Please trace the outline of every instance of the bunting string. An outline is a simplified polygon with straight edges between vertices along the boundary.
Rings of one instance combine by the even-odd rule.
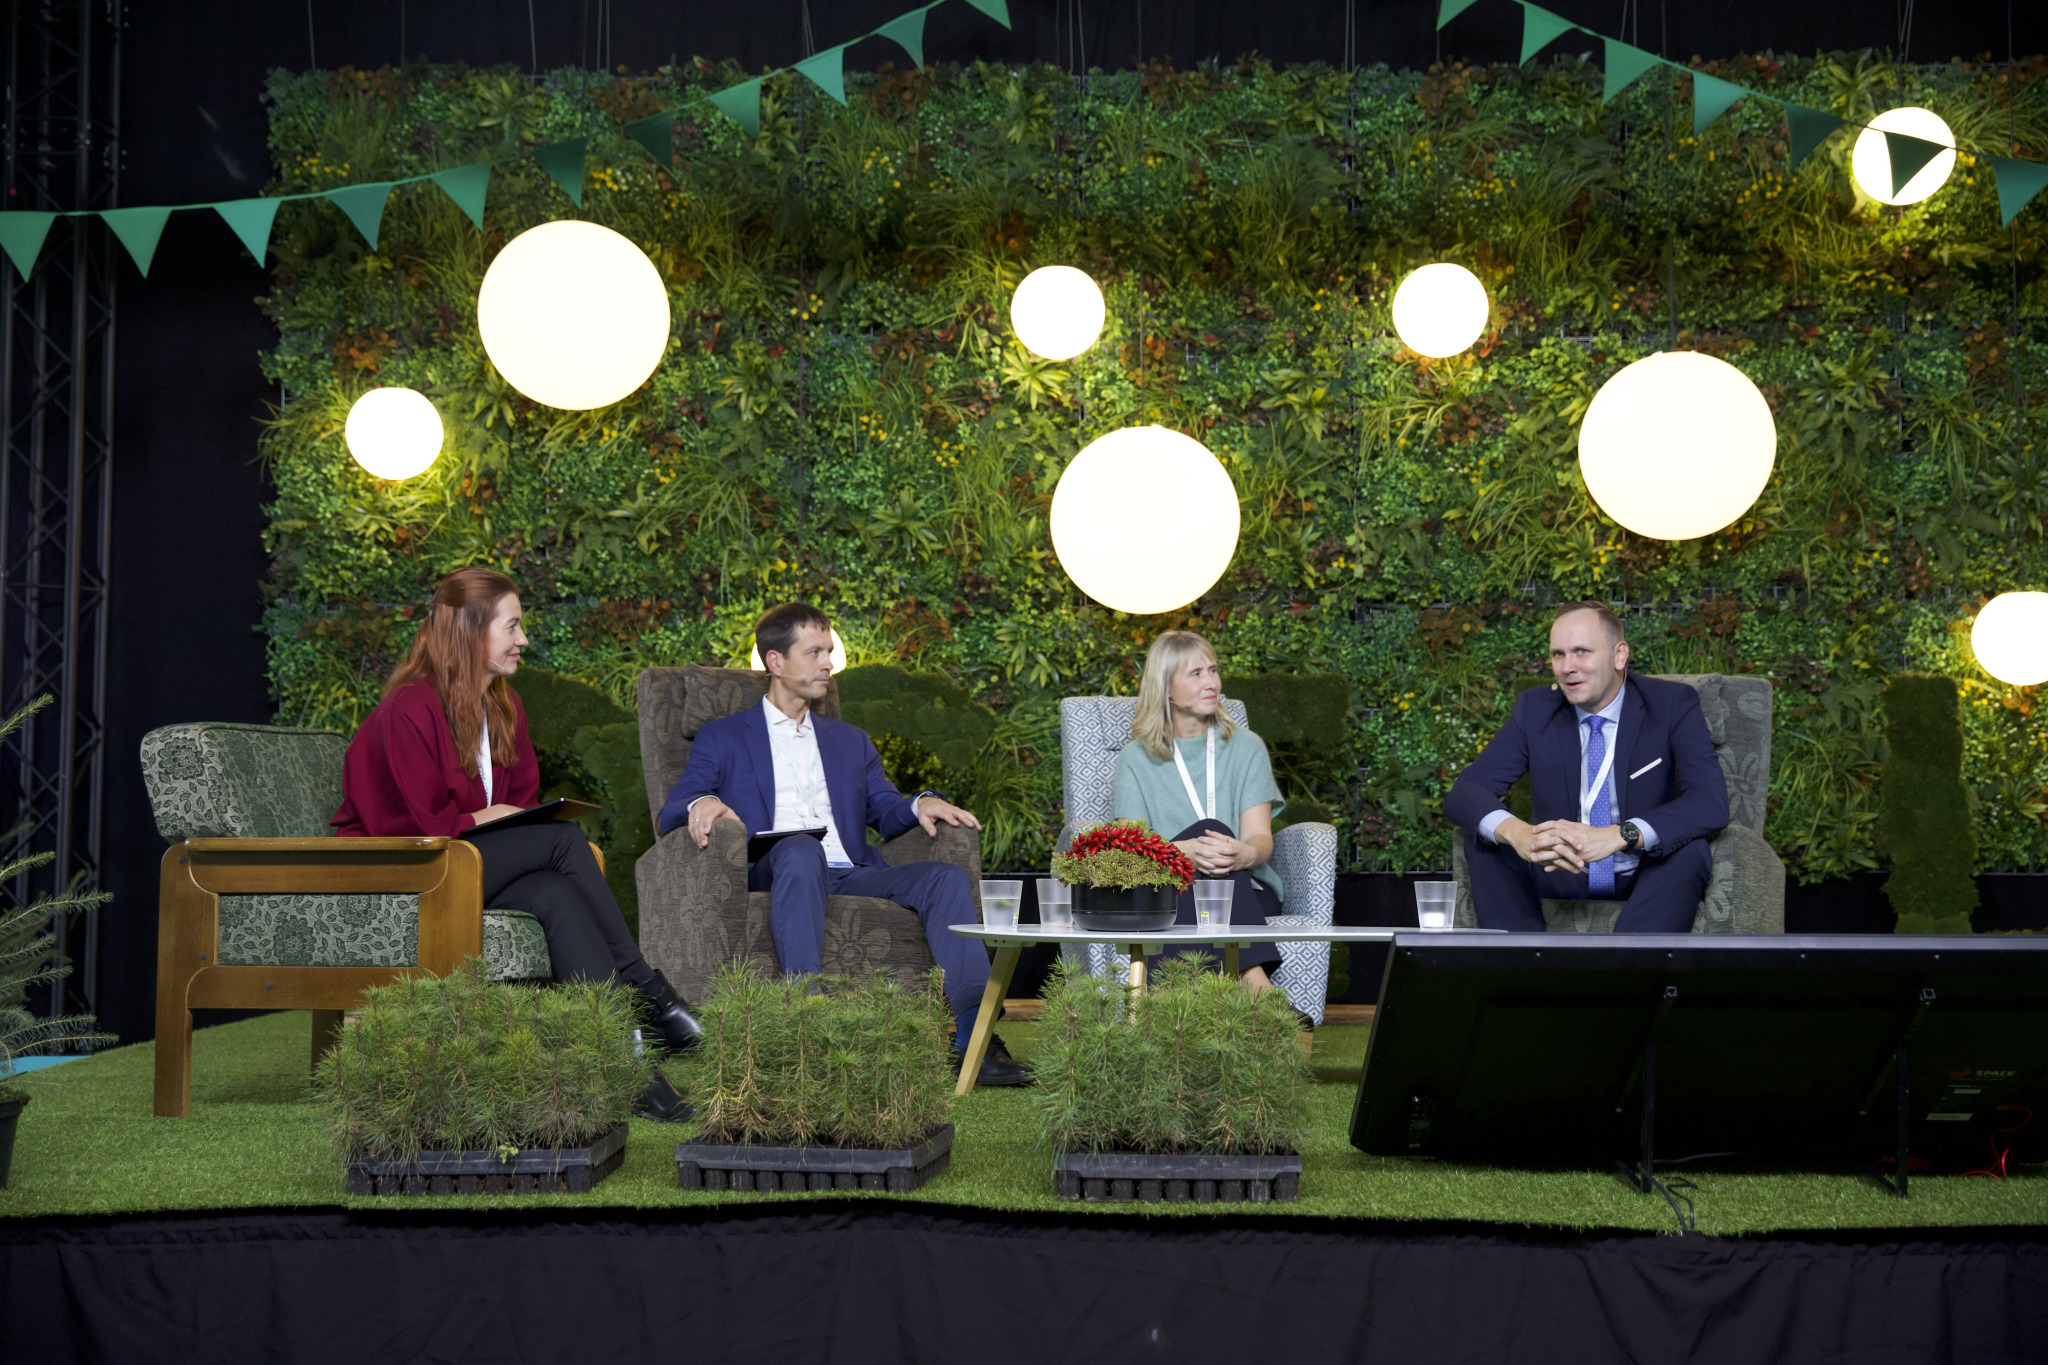
[[[125,248],[139,271],[147,277],[163,230],[172,213],[212,210],[262,263],[281,204],[323,198],[339,209],[375,251],[385,205],[395,188],[432,182],[481,230],[491,174],[497,166],[529,158],[581,208],[588,138],[575,136],[494,159],[418,175],[318,191],[215,202],[70,211],[0,210],[0,248],[24,281],[31,275],[53,224],[59,218],[100,218]],[[845,104],[844,57],[847,50],[870,38],[886,38],[903,50],[917,69],[924,66],[923,39],[926,16],[947,0],[932,0],[869,31],[795,63],[621,126],[621,130],[661,165],[671,158],[673,124],[686,112],[706,104],[741,127],[750,136],[759,136],[762,86],[767,79],[794,72],[803,76],[836,102]],[[1007,0],[965,0],[971,7],[1008,29],[1011,25]]]
[[[1693,133],[1697,137],[1744,97],[1756,98],[1779,106],[1788,122],[1790,167],[1795,168],[1830,135],[1843,128],[1870,129],[1868,125],[1749,88],[1666,59],[1562,17],[1527,0],[1514,0],[1524,13],[1520,59],[1524,66],[1553,41],[1574,30],[1600,40],[1604,48],[1603,103],[1611,101],[1643,74],[1660,66],[1687,73],[1693,81]],[[1944,150],[1962,150],[1991,164],[2001,212],[2001,227],[2006,227],[2048,184],[2048,164],[1956,148],[1887,129],[1879,129],[1886,141],[1895,195],[1919,170]],[[1478,0],[1439,0],[1438,31]]]

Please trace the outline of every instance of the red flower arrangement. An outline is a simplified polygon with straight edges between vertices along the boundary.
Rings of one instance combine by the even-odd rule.
[[[1197,876],[1191,860],[1170,842],[1159,836],[1143,821],[1117,820],[1097,824],[1077,835],[1067,852],[1055,856],[1052,869],[1059,879],[1067,884],[1119,890],[1172,885],[1179,891],[1189,888]]]

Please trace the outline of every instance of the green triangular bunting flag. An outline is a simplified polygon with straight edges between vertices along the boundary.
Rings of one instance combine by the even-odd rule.
[[[13,263],[25,282],[31,274],[56,214],[51,212],[31,211],[0,212],[0,248]]]
[[[1520,62],[1526,65],[1540,49],[1565,32],[1576,27],[1572,22],[1523,0],[1524,23]]]
[[[734,120],[750,135],[758,136],[760,129],[760,105],[762,78],[756,78],[708,96],[709,102]]]
[[[577,138],[537,148],[533,153],[534,161],[566,192],[577,207],[581,208],[587,139]]]
[[[1642,74],[1660,63],[1661,59],[1646,51],[1612,38],[1605,38],[1605,72],[1602,102],[1610,101]]]
[[[2001,226],[2007,226],[2048,183],[2048,165],[2017,161],[1998,157],[1987,157],[1993,166],[2001,213]]]
[[[214,209],[250,251],[259,267],[265,263],[270,236],[281,200],[277,198],[258,198],[214,204]]]
[[[1896,197],[1919,171],[1943,151],[1948,149],[1941,144],[1903,134],[1885,130],[1884,134],[1892,173],[1892,193]]]
[[[1729,108],[1750,92],[1744,87],[1695,71],[1693,75],[1694,136],[1701,134]]]
[[[343,211],[364,237],[373,251],[377,249],[382,214],[387,199],[393,187],[389,181],[352,186],[327,192],[325,197]]]
[[[876,36],[885,37],[898,44],[909,56],[914,68],[919,69],[924,65],[922,43],[926,11],[919,8],[904,14],[875,30]]]
[[[1440,0],[1440,4],[1436,27],[1439,31],[1477,0]]]
[[[1845,125],[1846,121],[1830,113],[1793,104],[1785,103],[1783,107],[1787,120],[1790,137],[1790,166],[1795,168],[1837,129]]]
[[[102,211],[99,215],[127,249],[142,275],[147,275],[164,226],[171,212],[169,207],[136,207]]]
[[[794,69],[807,77],[829,96],[842,105],[846,103],[843,80],[843,47],[834,47],[796,64]]]
[[[625,133],[643,147],[659,166],[668,168],[672,160],[673,150],[672,132],[676,114],[671,111],[635,121],[624,126]]]
[[[973,7],[1001,24],[1006,28],[1010,28],[1011,24],[1006,0],[967,0]]]
[[[435,173],[428,178],[464,212],[478,229],[483,229],[485,208],[493,162],[483,162]]]

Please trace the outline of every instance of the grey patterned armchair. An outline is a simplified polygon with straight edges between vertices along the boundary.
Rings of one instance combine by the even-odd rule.
[[[733,959],[751,960],[772,974],[781,972],[770,929],[767,893],[747,890],[746,831],[734,820],[715,821],[709,846],[700,850],[682,826],[662,836],[636,863],[641,951],[689,1000],[702,1000],[714,970]],[[696,735],[704,724],[760,704],[769,683],[767,673],[691,666],[643,670],[638,681],[640,739],[648,802],[655,819],[686,763]],[[829,975],[863,975],[877,968],[911,983],[934,965],[916,914],[879,897],[831,896],[828,905],[822,966]],[[940,824],[936,839],[915,828],[881,845],[882,858],[892,866],[917,861],[945,861],[964,868],[979,904],[980,852],[978,831]],[[839,718],[837,682],[816,709],[823,716]]]
[[[446,974],[467,957],[482,954],[494,979],[546,979],[552,975],[545,937],[532,915],[482,906],[480,859],[469,843],[444,837],[334,838],[328,821],[340,803],[345,737],[333,731],[196,722],[154,729],[141,742],[141,764],[159,833],[171,844],[161,863],[154,1113],[177,1118],[189,1113],[192,1008],[310,1009],[313,1013],[312,1059],[319,1056],[364,988],[420,972]]]
[[[1132,739],[1135,697],[1065,697],[1060,704],[1065,821],[1057,846],[1064,850],[1080,830],[1113,817],[1112,781],[1117,755]],[[1271,862],[1286,888],[1285,912],[1268,923],[1299,929],[1333,924],[1337,845],[1334,825],[1304,821],[1276,831]],[[1283,961],[1272,977],[1294,1006],[1320,1024],[1323,1018],[1329,971],[1329,944],[1325,942],[1279,943]],[[1099,975],[1122,974],[1129,960],[1109,945],[1088,945],[1075,955]],[[1248,725],[1244,703],[1226,698],[1225,711],[1240,726]]]
[[[1731,823],[1710,841],[1714,869],[1693,928],[1700,933],[1770,934],[1784,933],[1785,872],[1782,862],[1762,836],[1768,790],[1774,689],[1767,679],[1716,674],[1653,676],[1694,686],[1727,782]],[[1547,926],[1553,931],[1589,933],[1611,932],[1625,902],[1546,900],[1541,902]],[[1460,927],[1477,927],[1463,836],[1453,837],[1453,870],[1457,885],[1455,923]]]

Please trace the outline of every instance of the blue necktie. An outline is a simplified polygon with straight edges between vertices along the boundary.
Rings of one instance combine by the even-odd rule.
[[[1595,715],[1585,718],[1590,730],[1584,761],[1586,776],[1598,774],[1606,758],[1606,743],[1602,732],[1607,718]],[[1587,865],[1589,895],[1594,898],[1611,898],[1616,887],[1614,859],[1610,856]],[[1591,804],[1589,822],[1594,828],[1603,828],[1612,822],[1612,808],[1607,781],[1602,780]]]

